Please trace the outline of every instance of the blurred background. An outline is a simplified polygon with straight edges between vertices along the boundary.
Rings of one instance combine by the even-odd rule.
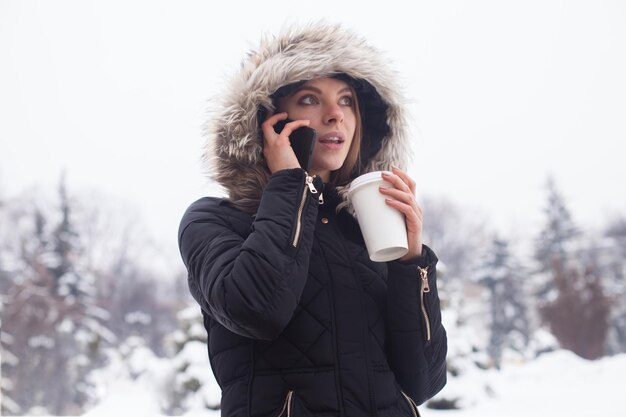
[[[449,341],[448,386],[420,409],[424,416],[623,415],[626,399],[622,394],[626,360],[626,166],[623,162],[626,136],[626,2],[615,0],[444,1],[318,2],[98,1],[0,0],[0,241],[1,415],[219,415],[219,389],[212,377],[199,308],[190,297],[176,239],[178,223],[186,207],[201,196],[224,194],[203,177],[200,160],[208,102],[263,34],[275,34],[286,24],[326,19],[357,31],[387,55],[407,96],[415,157],[408,171],[418,184],[418,197],[425,210],[425,240],[440,256],[440,294]]]

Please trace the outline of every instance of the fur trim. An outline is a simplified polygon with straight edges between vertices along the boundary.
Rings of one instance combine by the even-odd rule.
[[[298,81],[307,80],[343,73],[357,80],[366,80],[386,105],[387,136],[369,139],[374,150],[368,161],[362,161],[361,170],[356,176],[376,170],[390,170],[391,163],[405,170],[410,158],[410,147],[407,141],[403,99],[396,83],[396,74],[389,69],[385,60],[380,52],[367,44],[363,38],[337,25],[320,22],[299,27],[293,26],[284,30],[276,37],[264,37],[256,50],[250,51],[241,65],[239,72],[233,76],[211,110],[212,115],[205,131],[206,141],[203,158],[208,176],[225,188],[233,205],[250,214],[256,213],[264,187],[268,181],[270,174],[262,153],[263,138],[257,115],[261,106],[274,111],[270,96],[281,87]],[[347,200],[348,186],[338,186],[337,191],[342,201],[336,210],[346,207],[350,213],[354,213]]]

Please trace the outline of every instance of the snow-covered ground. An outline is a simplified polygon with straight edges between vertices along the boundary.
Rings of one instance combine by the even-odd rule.
[[[425,417],[503,417],[531,416],[542,417],[578,417],[586,416],[621,417],[626,416],[626,354],[606,358],[595,361],[584,360],[569,351],[558,351],[542,355],[536,360],[520,365],[505,365],[501,371],[478,371],[450,380],[441,394],[449,397],[457,394],[465,399],[472,398],[472,403],[460,410],[431,410],[421,406],[421,414]]]
[[[569,351],[558,351],[542,355],[534,361],[522,364],[506,364],[501,371],[490,370],[469,372],[458,378],[451,378],[439,396],[447,398],[460,398],[459,404],[465,408],[458,410],[434,410],[421,406],[420,411],[423,417],[503,417],[529,416],[544,417],[581,417],[585,416],[622,417],[626,414],[626,354],[610,357],[595,361],[589,361],[581,359]],[[92,417],[158,415],[159,393],[154,382],[141,378],[135,383],[124,379],[113,384],[100,404],[85,415]],[[215,417],[220,413],[194,409],[187,413],[185,417]]]

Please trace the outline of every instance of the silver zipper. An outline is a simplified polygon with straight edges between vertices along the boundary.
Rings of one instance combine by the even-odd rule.
[[[293,394],[293,390],[289,390],[282,408],[278,416],[276,417],[282,417],[284,414],[286,409],[287,413],[287,417],[291,417],[291,403]]]
[[[419,417],[419,413],[417,410],[417,406],[415,402],[406,394],[401,390],[402,395],[404,396],[409,405],[409,406],[411,409],[414,417]]]
[[[420,299],[421,307],[424,318],[427,336],[425,340],[430,341],[431,337],[431,333],[430,324],[428,313],[425,306],[424,295],[425,293],[429,293],[430,289],[428,281],[428,267],[424,268],[418,266],[417,268],[420,274],[421,280],[422,282],[420,290]]]
[[[301,200],[298,212],[295,235],[292,245],[297,248],[299,241],[300,237],[302,214],[306,200],[307,192],[307,186],[311,194],[317,194],[318,192],[313,184],[313,180],[315,176],[311,176],[305,171],[305,187],[303,191]]]

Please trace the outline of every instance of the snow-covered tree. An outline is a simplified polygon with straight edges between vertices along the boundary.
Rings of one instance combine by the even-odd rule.
[[[14,415],[19,414],[21,407],[13,399],[14,386],[9,369],[18,365],[18,360],[16,356],[12,351],[13,344],[13,338],[10,334],[3,330],[1,319],[3,310],[4,298],[0,293],[0,361],[1,365],[0,372],[0,415]],[[0,268],[0,281],[2,278],[2,271]]]
[[[207,334],[203,324],[203,320],[200,309],[195,305],[182,310],[177,314],[179,329],[171,334],[168,340],[170,348],[175,353],[172,362],[174,367],[175,377],[172,389],[172,403],[168,413],[176,414],[193,410],[219,410],[221,395],[221,391],[214,377],[209,364],[209,359],[207,355]]]
[[[557,187],[555,179],[550,176],[547,180],[547,203],[544,209],[545,217],[545,223],[535,243],[535,258],[539,266],[538,270],[539,274],[534,274],[543,282],[538,282],[535,295],[542,301],[553,298],[551,292],[554,288],[554,283],[551,274],[555,264],[563,265],[571,258],[571,254],[575,250],[576,238],[580,236],[580,231],[573,221],[572,217],[563,196]]]
[[[45,204],[46,198],[39,194],[36,202],[31,199],[16,200],[7,214],[13,228],[2,231],[4,238],[12,244],[3,247],[3,256],[12,260],[2,319],[7,332],[12,336],[13,350],[19,365],[7,370],[13,385],[13,399],[27,413],[77,414],[88,399],[85,375],[102,360],[101,344],[113,343],[115,337],[106,327],[107,313],[95,303],[94,275],[81,261],[82,245],[72,215],[73,203],[66,193],[65,186],[61,184],[58,195],[60,204],[58,210]]]
[[[132,336],[120,342],[118,346],[112,347],[106,349],[107,360],[105,365],[93,370],[87,378],[93,389],[93,397],[98,400],[89,406],[85,416],[94,417],[105,417],[117,415],[165,415],[164,411],[171,402],[171,388],[174,377],[173,367],[169,358],[160,358],[147,346],[144,339],[138,336]]]
[[[565,266],[555,263],[553,271],[555,284],[557,289],[557,299],[541,307],[542,314],[549,324],[552,332],[556,337],[562,347],[570,350],[582,357],[588,359],[596,359],[604,355],[605,343],[608,331],[608,321],[610,310],[609,300],[604,293],[601,276],[598,269],[592,265],[582,266]]]
[[[626,218],[618,218],[610,222],[605,232],[605,239],[602,240],[604,243],[601,248],[606,260],[607,278],[605,287],[608,295],[611,300],[611,314],[609,324],[609,333],[606,346],[608,354],[614,354],[626,352]]]
[[[90,203],[96,199],[82,193],[79,198],[69,193],[62,182],[54,197],[41,188],[31,189],[0,204],[0,295],[4,301],[0,315],[2,322],[2,378],[3,412],[12,413],[70,415],[81,414],[99,401],[104,392],[90,376],[97,367],[112,368],[120,355],[124,358],[134,357],[129,383],[134,381],[133,376],[141,366],[142,358],[154,358],[146,366],[154,369],[146,373],[147,380],[167,368],[172,380],[164,379],[161,394],[172,391],[174,370],[169,360],[165,358],[164,337],[178,328],[175,312],[184,301],[174,278],[181,280],[182,268],[168,272],[161,261],[165,256],[141,227],[141,221],[126,204],[97,193],[97,206]],[[165,393],[155,413],[165,413],[172,401]],[[127,352],[117,352],[118,344],[126,348]],[[14,357],[3,353],[14,352]]]
[[[605,275],[599,251],[588,234],[583,241],[580,229],[575,225],[563,198],[557,189],[554,180],[550,178],[548,182],[548,203],[546,209],[546,223],[536,243],[535,257],[539,265],[539,272],[534,276],[539,278],[540,285],[536,287],[536,294],[540,301],[539,311],[562,347],[569,349],[585,358],[594,359],[603,355],[608,328],[610,305],[609,300],[604,293],[603,282]]]
[[[21,411],[20,407],[13,399],[14,384],[10,375],[13,368],[18,365],[18,361],[17,356],[13,353],[14,339],[12,335],[3,326],[2,320],[4,316],[5,300],[5,296],[10,286],[11,273],[10,272],[10,259],[5,248],[8,242],[0,240],[0,415],[17,414]],[[0,195],[0,234],[9,227],[6,214],[6,204],[1,193]]]
[[[178,300],[170,291],[169,298],[160,296],[160,287],[168,284],[163,279],[146,270],[131,259],[127,258],[111,271],[103,271],[99,273],[101,285],[99,293],[99,305],[106,309],[110,315],[108,326],[121,341],[134,336],[143,338],[146,344],[155,354],[165,356],[166,352],[163,342],[166,336],[177,328],[175,313],[177,306]]]
[[[221,391],[213,376],[207,355],[206,332],[203,326],[200,310],[196,306],[184,308],[177,314],[179,328],[168,335],[166,342],[168,357],[159,357],[147,346],[144,337],[132,336],[123,341],[118,348],[107,349],[108,360],[106,366],[92,372],[89,377],[101,401],[86,414],[95,417],[111,415],[109,408],[114,410],[129,402],[128,398],[130,394],[138,401],[149,402],[149,414],[178,415],[189,413],[200,415],[209,410],[219,409]]]
[[[522,353],[530,341],[530,332],[527,314],[527,302],[528,294],[524,285],[526,280],[522,267],[510,252],[507,241],[496,237],[488,250],[477,280],[488,290],[490,309],[490,337],[487,352],[498,369],[501,363],[503,350],[507,348]]]
[[[572,248],[572,243],[575,238],[580,235],[580,231],[573,221],[572,217],[563,197],[553,177],[548,177],[546,188],[547,188],[547,204],[544,210],[546,217],[544,227],[540,234],[536,247],[536,257],[544,269],[551,269],[553,258],[565,258]]]

